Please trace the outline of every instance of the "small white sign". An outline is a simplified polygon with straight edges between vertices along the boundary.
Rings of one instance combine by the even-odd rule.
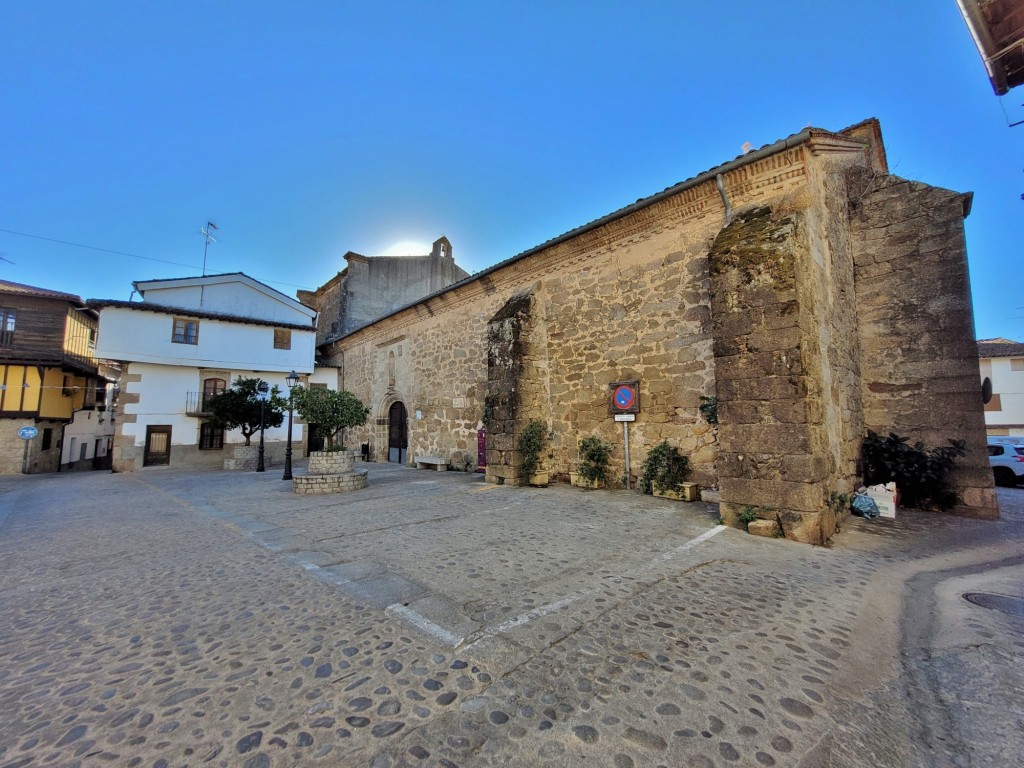
[[[615,414],[613,419],[617,422],[634,422],[636,418],[636,414]]]
[[[421,410],[416,410],[415,415],[417,420],[421,420],[423,418]]]

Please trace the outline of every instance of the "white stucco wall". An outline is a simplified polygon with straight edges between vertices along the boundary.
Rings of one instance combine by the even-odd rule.
[[[274,327],[205,319],[199,319],[198,343],[194,345],[172,342],[174,315],[119,307],[106,307],[101,309],[96,357],[115,360],[231,369],[309,373],[314,368],[315,330],[291,330],[291,350],[274,349]]]
[[[64,427],[61,463],[65,464],[82,459],[80,447],[83,443],[87,445],[85,459],[92,459],[96,454],[96,441],[101,440],[99,455],[104,456],[107,452],[107,442],[114,437],[115,425],[111,420],[109,412],[89,410],[75,411],[73,421]]]
[[[197,368],[141,363],[131,363],[125,372],[131,376],[141,376],[141,381],[127,381],[125,392],[138,395],[138,402],[130,403],[122,395],[122,411],[125,416],[135,415],[134,423],[124,422],[122,429],[123,436],[134,436],[135,446],[144,446],[147,425],[169,425],[172,429],[172,445],[197,445],[200,419],[185,415],[187,393],[200,391],[199,372]]]
[[[145,289],[144,302],[211,312],[230,314],[276,322],[299,324],[310,323],[316,312],[301,306],[292,299],[266,292],[240,279],[218,282],[208,278],[209,282],[201,285],[189,284],[179,285],[172,281],[169,285]]]
[[[1010,435],[1024,435],[1024,358],[997,357],[997,358],[981,358],[981,377],[989,376],[992,382],[993,394],[999,396],[999,410],[993,410],[993,403],[986,407],[985,414],[986,428],[1007,428]],[[1022,370],[1012,370],[1016,366]]]
[[[200,426],[204,418],[185,415],[188,394],[201,392],[203,387],[202,374],[198,368],[186,366],[174,366],[144,363],[131,363],[127,371],[130,377],[139,376],[140,381],[128,381],[126,392],[139,394],[138,403],[125,403],[122,408],[124,415],[135,415],[135,422],[123,424],[123,435],[132,437],[136,447],[144,447],[147,425],[168,425],[172,427],[171,446],[198,446]],[[288,398],[286,373],[274,371],[258,371],[227,368],[229,385],[239,377],[260,378],[277,387],[283,397]],[[333,368],[319,368],[309,378],[309,383],[326,383],[330,389],[337,390],[337,370]],[[266,429],[265,442],[285,441],[287,436],[287,416],[280,427]],[[244,438],[238,429],[225,433],[225,444],[244,444]],[[293,424],[292,439],[296,442],[302,442],[303,426],[296,417]]]
[[[335,391],[339,389],[339,380],[338,369],[335,367],[317,367],[307,381],[311,384],[326,384],[328,388]]]

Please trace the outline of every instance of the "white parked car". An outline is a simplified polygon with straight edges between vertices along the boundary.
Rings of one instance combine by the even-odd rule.
[[[1000,441],[989,437],[988,444],[989,460],[992,468],[996,485],[1007,486],[1014,486],[1024,480],[1024,445]]]

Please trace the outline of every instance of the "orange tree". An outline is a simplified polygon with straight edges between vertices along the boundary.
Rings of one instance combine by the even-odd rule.
[[[335,391],[322,388],[307,388],[299,386],[294,388],[292,393],[296,410],[307,423],[316,424],[317,434],[326,440],[326,451],[341,450],[345,446],[335,445],[335,441],[342,429],[364,425],[370,410],[350,391]]]
[[[239,376],[228,390],[209,398],[204,409],[211,414],[209,423],[226,430],[239,429],[245,440],[245,445],[250,445],[251,437],[259,431],[261,420],[261,405],[258,395],[259,378],[247,378]],[[270,398],[263,405],[263,427],[278,427],[282,424],[284,415],[287,409],[287,400],[280,396],[280,389],[275,385],[269,392]]]

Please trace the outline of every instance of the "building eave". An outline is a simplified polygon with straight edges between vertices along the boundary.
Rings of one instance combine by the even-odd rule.
[[[863,151],[870,143],[867,139],[861,140],[850,134],[856,129],[870,127],[880,146],[880,128],[876,118],[869,118],[839,131],[831,131],[810,127],[790,136],[746,153],[654,194],[566,232],[413,302],[398,308],[337,338],[323,343],[318,347],[326,347],[342,342],[371,326],[416,307],[426,306],[430,315],[429,303],[440,296],[454,292],[474,283],[488,281],[492,274],[554,247],[619,220],[693,188],[714,180],[720,175],[724,175],[780,153],[813,141],[817,151],[838,151],[842,152]],[[879,161],[884,165],[885,159],[883,153]],[[350,252],[346,258],[356,254]]]
[[[91,299],[86,303],[89,307],[98,311],[108,307],[125,309],[163,314],[180,317],[186,317],[260,326],[295,330],[315,333],[315,321],[309,325],[281,322],[266,319],[241,316],[222,313],[216,313],[147,302],[130,302],[121,300],[101,299]]]

